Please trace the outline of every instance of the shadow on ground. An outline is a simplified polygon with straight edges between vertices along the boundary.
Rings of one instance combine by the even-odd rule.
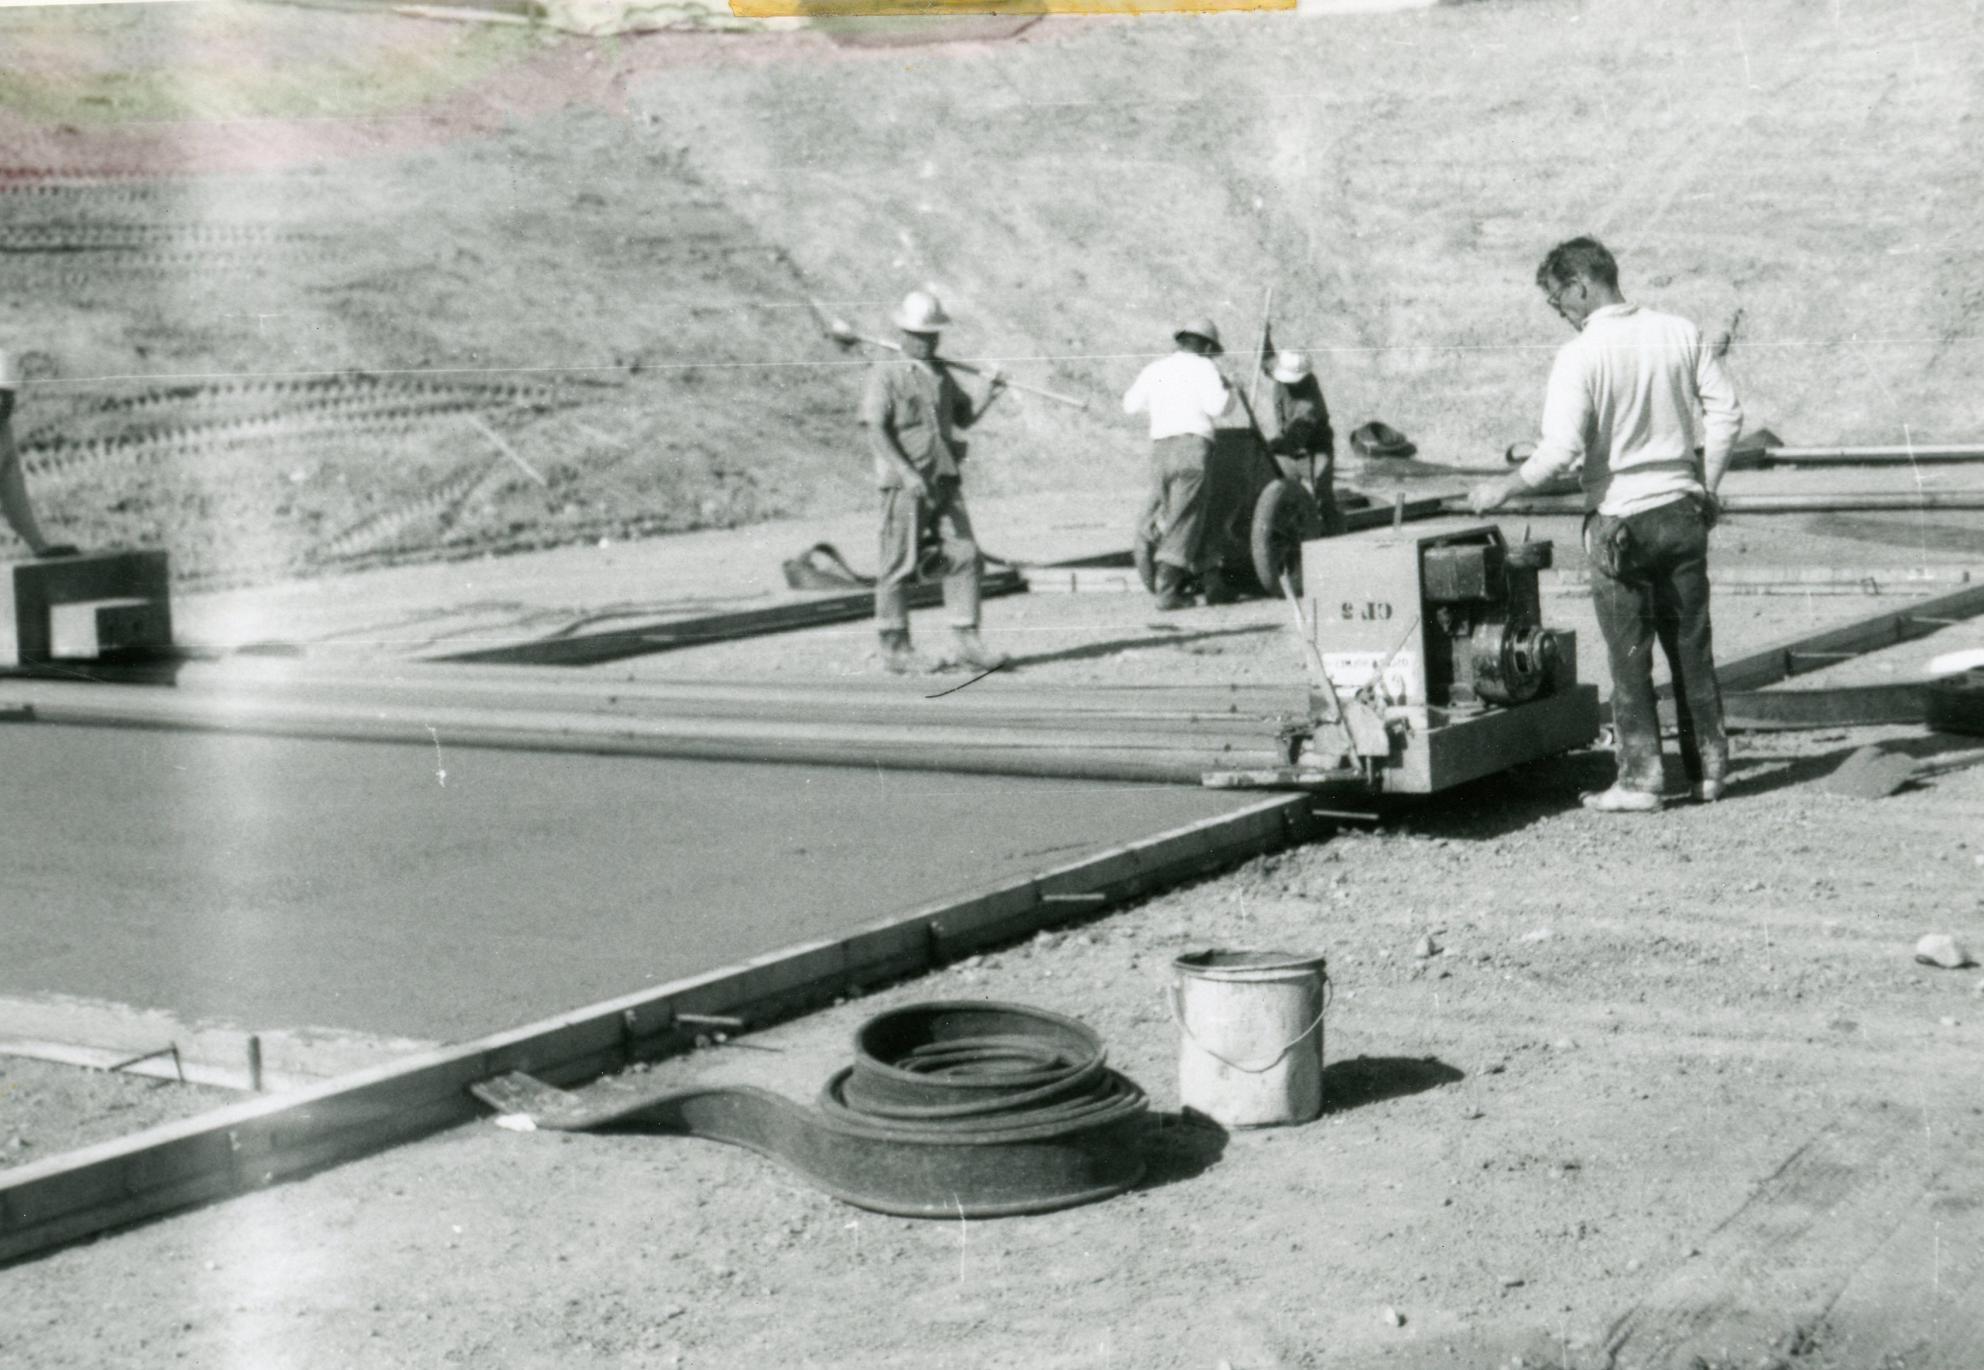
[[[1770,758],[1738,759],[1732,763],[1732,777],[1724,801],[1756,796],[1786,789],[1820,786],[1862,751],[1913,760],[1913,774],[1897,786],[1900,791],[1923,788],[1936,778],[1984,763],[1984,738],[1931,732],[1919,737],[1895,739],[1863,746],[1842,746],[1814,756],[1782,759]],[[1881,795],[1870,793],[1860,797],[1877,798]]]
[[[1052,662],[1090,659],[1111,656],[1123,651],[1159,647],[1175,647],[1196,642],[1271,634],[1283,631],[1278,625],[1259,625],[1246,627],[1217,629],[1189,633],[1172,630],[1145,637],[1113,639],[1054,652],[1014,657],[1008,664],[1009,669]]]
[[[1201,1113],[1152,1111],[1142,1138],[1146,1161],[1145,1177],[1136,1187],[1140,1192],[1195,1178],[1219,1163],[1230,1137],[1227,1129]]]
[[[1615,763],[1611,751],[1588,750],[1532,762],[1434,796],[1394,796],[1368,802],[1389,829],[1457,839],[1491,839],[1505,836],[1553,815],[1578,808],[1582,793],[1607,788],[1615,778]],[[1794,788],[1819,788],[1859,752],[1871,751],[1913,759],[1913,772],[1894,787],[1902,793],[1931,786],[1940,778],[1984,763],[1984,738],[1938,733],[1859,746],[1844,746],[1806,757],[1744,757],[1738,740],[1723,803],[1742,800]],[[1670,740],[1667,751],[1666,792],[1669,808],[1688,806],[1688,784]]]
[[[1590,750],[1530,762],[1432,796],[1396,796],[1384,798],[1376,807],[1385,818],[1387,829],[1462,839],[1493,839],[1521,830],[1541,820],[1579,807],[1582,792],[1605,789],[1613,780],[1615,768],[1611,752]]]
[[[1335,1114],[1456,1083],[1466,1078],[1463,1071],[1434,1058],[1358,1057],[1326,1064],[1321,1076],[1325,1114]]]

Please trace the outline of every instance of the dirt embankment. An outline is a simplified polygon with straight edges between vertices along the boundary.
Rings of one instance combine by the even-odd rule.
[[[1,22],[14,63],[0,113],[11,147],[0,204],[9,346],[37,354],[20,421],[49,517],[84,542],[164,542],[188,575],[233,579],[730,524],[857,505],[867,480],[850,419],[861,364],[825,346],[802,302],[812,295],[874,332],[906,284],[933,282],[958,313],[957,350],[1005,358],[1014,376],[1094,397],[1086,414],[1014,396],[985,428],[973,477],[982,492],[1139,484],[1140,447],[1112,399],[1181,310],[1208,310],[1245,346],[1272,287],[1278,340],[1314,348],[1341,428],[1382,416],[1438,460],[1476,465],[1525,435],[1557,329],[1526,283],[1540,249],[1566,232],[1597,231],[1619,246],[1632,294],[1720,326],[1741,310],[1736,363],[1754,418],[1799,441],[1957,440],[1984,429],[1973,388],[1955,384],[1980,301],[1962,278],[1979,230],[1962,211],[1974,20],[1892,4],[1817,17],[1794,3],[1748,8],[1739,23],[1707,3],[1661,7],[1494,4],[1326,20],[1045,21],[1001,42],[850,48],[813,33],[582,40],[337,11],[211,7],[13,11]],[[62,177],[104,172],[114,185],[61,186]]]

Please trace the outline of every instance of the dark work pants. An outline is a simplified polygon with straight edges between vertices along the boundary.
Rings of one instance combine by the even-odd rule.
[[[1326,452],[1296,456],[1276,455],[1276,462],[1284,478],[1312,484],[1313,494],[1321,516],[1323,536],[1338,536],[1347,530],[1347,523],[1334,495],[1334,455]],[[1313,483],[1309,478],[1313,469]]]
[[[935,500],[926,498],[920,488],[884,487],[881,491],[880,559],[875,594],[875,616],[879,631],[908,629],[908,588],[920,578],[942,577],[946,607],[953,627],[976,627],[979,622],[981,555],[975,540],[959,482],[952,477],[938,480]]]
[[[1181,434],[1153,442],[1152,481],[1140,526],[1153,525],[1156,543],[1154,559],[1190,574],[1199,572],[1204,551],[1205,485],[1212,444],[1209,439]]]
[[[1595,514],[1586,521],[1585,540],[1591,562],[1594,608],[1607,649],[1613,685],[1612,709],[1617,742],[1618,786],[1658,794],[1663,788],[1661,735],[1652,670],[1652,647],[1657,638],[1673,678],[1682,761],[1689,781],[1720,780],[1726,775],[1728,755],[1720,692],[1713,663],[1707,557],[1708,528],[1700,502],[1686,497],[1622,519]]]

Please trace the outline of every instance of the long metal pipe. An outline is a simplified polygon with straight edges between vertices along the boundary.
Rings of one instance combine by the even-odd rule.
[[[1973,444],[1913,446],[1768,447],[1763,452],[1765,464],[1810,465],[1829,465],[1941,463],[1984,461],[1984,445]]]
[[[1092,732],[966,726],[905,728],[898,725],[694,718],[637,718],[539,711],[518,712],[411,705],[389,707],[222,692],[192,695],[83,685],[10,686],[7,694],[31,704],[36,721],[81,726],[114,726],[428,745],[437,731],[450,745],[612,755],[874,767],[1089,780],[1197,784],[1208,767],[1269,766],[1275,758],[1272,734],[1193,737],[1186,746],[1160,731],[1140,737],[1118,736],[1101,746]]]
[[[1777,514],[1831,512],[1912,512],[1984,510],[1984,490],[1912,492],[1867,492],[1730,494],[1720,500],[1724,514]],[[1585,512],[1582,496],[1547,496],[1512,500],[1497,507],[1496,514],[1577,515]],[[1447,502],[1454,512],[1465,510],[1464,496],[1452,496]]]
[[[265,664],[225,661],[188,664],[176,676],[177,693],[187,698],[252,698],[269,703],[467,710],[483,714],[547,713],[658,720],[744,720],[885,726],[904,731],[932,728],[1041,729],[1094,733],[1102,746],[1106,735],[1270,735],[1284,716],[1305,711],[1307,701],[1298,682],[1285,686],[1103,686],[1076,688],[981,680],[944,692],[944,677],[925,682],[875,680],[803,684],[722,679],[704,681],[612,680],[561,672],[419,663],[399,665],[386,672],[302,663]]]

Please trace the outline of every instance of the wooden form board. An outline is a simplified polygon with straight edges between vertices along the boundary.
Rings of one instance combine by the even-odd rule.
[[[1928,635],[1949,624],[1984,614],[1984,586],[1973,586],[1919,601],[1904,608],[1886,610],[1819,631],[1793,638],[1718,664],[1717,677],[1724,691],[1758,690],[1791,677],[1824,668],[1845,659]],[[1671,686],[1662,686],[1662,695],[1671,695]]]
[[[516,1069],[562,1085],[682,1048],[676,1015],[721,1015],[762,1026],[864,985],[915,975],[976,950],[1324,833],[1328,826],[1305,795],[1284,795],[952,900],[881,919],[842,937],[813,941],[463,1044],[431,1050],[289,1094],[256,1099],[0,1173],[0,1263],[31,1257],[71,1242],[361,1157],[477,1117],[468,1085]]]
[[[771,607],[691,618],[664,620],[604,632],[553,637],[434,656],[436,661],[582,666],[715,642],[859,620],[873,616],[873,591],[863,590],[822,596]],[[989,598],[1025,591],[1027,583],[1016,570],[988,572],[981,578],[980,597]],[[910,588],[909,601],[912,607],[926,607],[942,602],[942,585],[921,583]]]
[[[1731,730],[1763,730],[1884,723],[1920,723],[1927,717],[1928,696],[1919,681],[1827,689],[1780,691],[1767,689],[1797,675],[1814,672],[1864,654],[1926,636],[1946,626],[1984,614],[1984,585],[1973,585],[1899,609],[1887,610],[1784,641],[1718,664],[1717,677],[1724,694],[1725,723]],[[1672,681],[1657,685],[1663,721],[1673,722]]]

